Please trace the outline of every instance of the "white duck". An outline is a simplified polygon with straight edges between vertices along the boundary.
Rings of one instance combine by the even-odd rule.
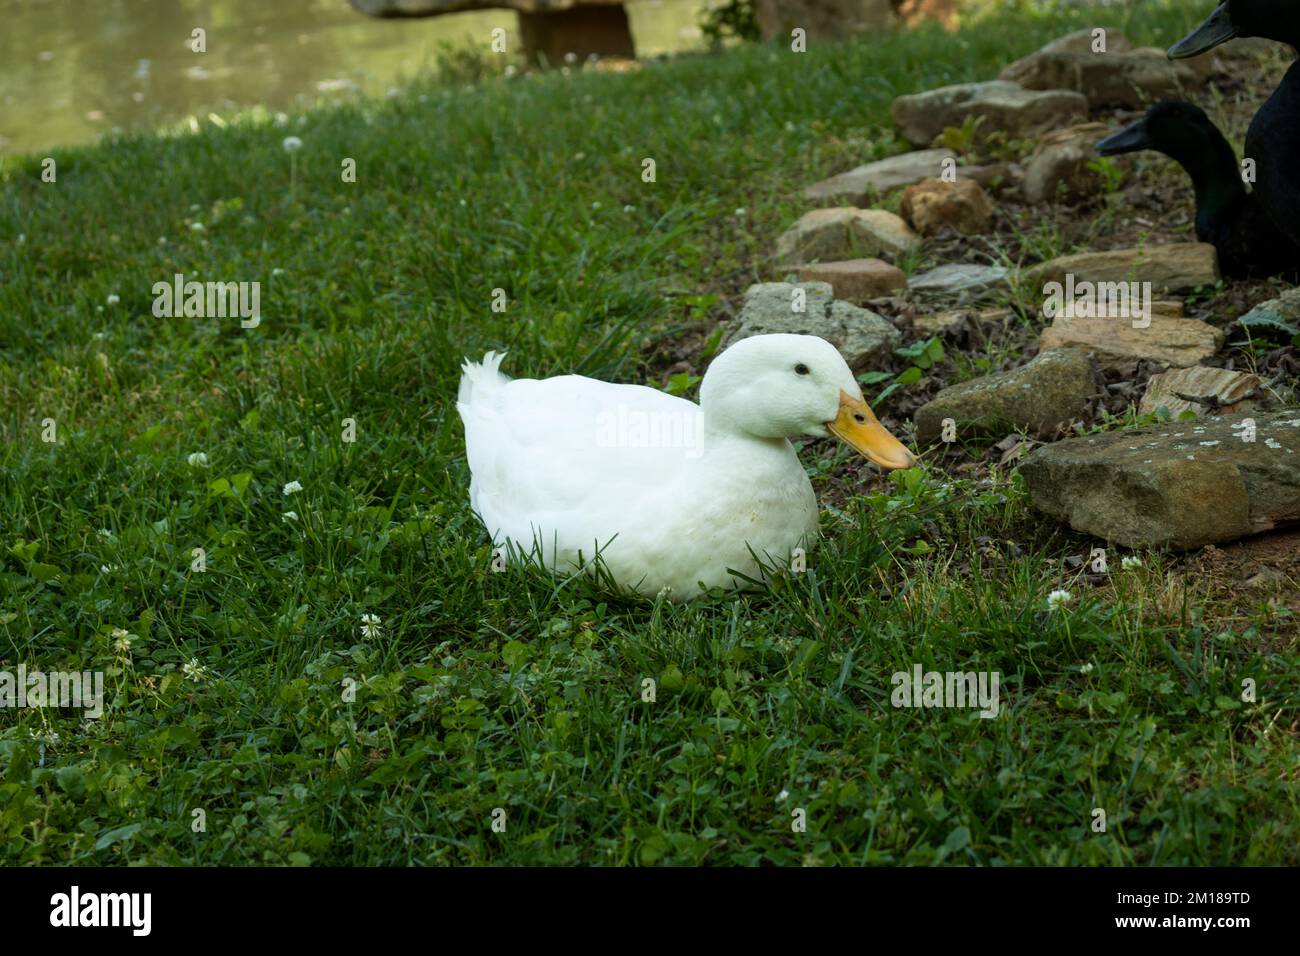
[[[510,380],[498,370],[503,355],[489,352],[480,363],[464,363],[457,406],[465,427],[471,503],[498,547],[540,557],[548,566],[569,571],[588,565],[597,553],[617,584],[649,596],[667,589],[674,600],[685,600],[713,586],[740,587],[732,572],[762,576],[750,552],[783,565],[797,547],[809,548],[817,533],[817,505],[812,486],[788,438],[837,436],[884,468],[911,467],[915,456],[882,426],[864,400],[853,374],[833,345],[813,335],[770,334],[741,339],[715,358],[702,380],[699,405],[645,386],[614,384],[574,375],[537,380]]]

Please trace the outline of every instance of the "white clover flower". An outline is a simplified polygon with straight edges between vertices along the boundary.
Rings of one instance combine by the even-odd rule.
[[[287,483],[283,487],[283,494],[286,496],[294,494],[302,491],[303,487],[296,479]]]
[[[102,564],[99,569],[102,574],[109,574],[119,570],[118,566],[112,565]]]
[[[592,201],[592,210],[596,210],[601,208],[601,203],[598,201]]]
[[[361,630],[362,636],[366,638],[377,638],[382,635],[381,620],[376,614],[366,613],[361,616],[362,625]]]
[[[208,463],[208,459],[205,453],[201,452],[195,452],[188,455],[187,462],[191,467],[207,467]]]
[[[513,64],[509,64],[505,67],[504,74],[507,78],[513,78],[518,72],[517,67]]]
[[[291,523],[298,520],[299,516],[295,511],[290,510],[282,513],[282,520],[287,523]]]
[[[565,54],[564,59],[565,64],[572,64],[577,62],[578,58],[575,52],[569,52]]]
[[[1067,604],[1073,600],[1072,594],[1065,590],[1058,589],[1051,592],[1047,598],[1048,610],[1060,610]]]
[[[204,224],[200,221],[194,221],[189,225],[189,229],[194,232],[203,232],[205,228]]]
[[[784,789],[777,795],[777,801],[782,802],[786,801],[790,795],[788,790]]]
[[[135,637],[129,633],[125,629],[119,628],[114,628],[111,633],[113,640],[113,646],[114,650],[121,654],[129,654]]]
[[[200,664],[197,658],[191,658],[191,660],[185,663],[182,667],[182,672],[186,678],[197,682],[207,676],[207,668]]]
[[[745,216],[747,213],[747,209],[744,207],[739,207],[734,210],[734,215],[739,218]]]
[[[1128,570],[1143,567],[1143,563],[1140,557],[1133,555],[1127,555],[1122,557],[1121,566],[1123,570]]]
[[[97,531],[98,536],[108,539],[112,539],[113,535],[111,531],[104,528],[102,528]]]
[[[1090,662],[1080,665],[1079,672],[1082,674],[1087,674],[1091,673],[1094,669],[1094,665]]]
[[[636,207],[632,205],[628,204],[623,206],[624,213],[630,213],[634,212]]]
[[[303,142],[298,136],[288,136],[283,140],[282,145],[284,150],[289,153],[293,153],[302,148]]]
[[[271,274],[274,277],[279,276],[284,274],[285,270],[277,267],[272,269]]]
[[[110,293],[106,298],[106,304],[110,306],[117,305],[120,301],[120,297],[116,294]]]
[[[273,121],[275,126],[280,127],[287,125],[289,117],[284,112],[279,112],[275,114]]]

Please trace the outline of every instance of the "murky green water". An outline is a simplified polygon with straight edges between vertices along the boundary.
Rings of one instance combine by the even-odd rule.
[[[88,142],[113,129],[148,129],[215,112],[256,105],[279,111],[307,102],[362,93],[376,95],[435,69],[440,44],[489,44],[493,28],[504,27],[514,39],[517,18],[510,10],[493,10],[406,21],[373,20],[353,11],[345,0],[0,0],[0,154],[30,152],[53,146]],[[697,13],[704,0],[632,0],[627,4],[635,43],[643,56],[698,47]],[[191,30],[205,29],[207,53],[191,52]]]

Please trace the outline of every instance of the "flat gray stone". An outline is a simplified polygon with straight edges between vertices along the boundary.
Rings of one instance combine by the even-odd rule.
[[[1254,413],[1170,423],[1067,439],[1040,447],[1027,457],[1020,468],[1034,508],[1078,530],[1127,547],[1185,549],[1234,540],[1300,521],[1300,408],[1264,414]]]
[[[816,335],[834,344],[852,370],[858,372],[885,365],[902,339],[901,333],[878,313],[833,299],[831,284],[822,282],[788,283],[757,283],[746,291],[740,315],[723,336],[723,347],[756,334],[785,333]],[[803,290],[803,312],[795,311],[798,301],[796,290]]]
[[[1025,281],[1031,286],[1042,286],[1050,282],[1065,283],[1067,275],[1072,275],[1076,284],[1082,282],[1151,282],[1153,291],[1188,292],[1200,286],[1213,285],[1219,278],[1217,252],[1213,244],[1186,242],[1073,254],[1038,264],[1025,272]]]
[[[999,79],[1014,82],[1033,90],[1072,90],[1084,95],[1092,107],[1106,106],[1140,108],[1159,100],[1178,97],[1200,86],[1204,71],[1184,61],[1170,61],[1162,50],[1148,48],[1119,50],[1109,44],[1106,53],[1094,53],[1091,48],[1042,50],[1010,65],[1001,73]]]
[[[937,177],[942,173],[944,160],[956,161],[956,154],[948,148],[913,151],[863,165],[807,187],[802,194],[807,201],[844,206],[867,206],[874,197],[928,178]]]
[[[996,80],[987,82],[954,85],[896,98],[891,108],[892,116],[904,138],[915,145],[927,146],[947,127],[960,128],[968,117],[984,118],[983,129],[999,131],[1012,138],[1035,136],[1050,129],[1085,120],[1088,103],[1082,94],[1069,90],[1029,91],[1016,83]]]
[[[907,285],[915,293],[956,295],[962,293],[981,292],[1007,284],[1008,271],[1005,267],[973,264],[948,264],[911,277]]]

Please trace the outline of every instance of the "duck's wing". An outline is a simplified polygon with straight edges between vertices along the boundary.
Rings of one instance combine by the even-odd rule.
[[[702,414],[696,404],[644,386],[611,384],[575,375],[536,380],[512,380],[479,366],[468,367],[457,406],[465,426],[467,458],[471,472],[471,503],[492,534],[527,542],[538,529],[545,535],[576,540],[590,548],[590,538],[606,534],[618,517],[642,506],[681,473],[689,457],[700,453]]]

